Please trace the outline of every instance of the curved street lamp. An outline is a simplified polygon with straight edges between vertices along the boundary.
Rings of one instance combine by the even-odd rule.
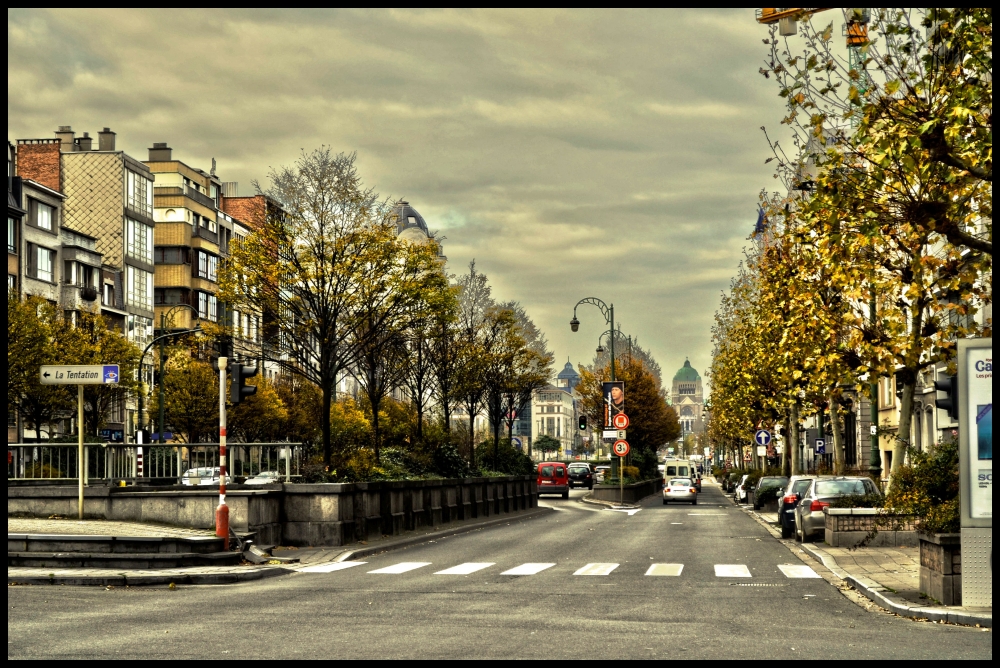
[[[200,326],[191,329],[165,333],[156,337],[146,346],[140,359],[140,379],[141,377],[141,368],[146,356],[153,345],[160,343],[159,368],[159,381],[158,414],[159,419],[158,434],[158,443],[165,443],[164,433],[165,411],[165,403],[163,379],[165,367],[164,343],[166,339],[193,333],[199,333],[203,331]],[[200,314],[193,306],[186,304],[177,304],[161,314],[161,333],[166,331],[168,316],[180,308],[186,308],[192,311],[197,318]],[[146,393],[140,392],[140,402],[139,411],[140,431],[143,427],[144,399]]]
[[[614,308],[612,303],[610,306],[601,300],[593,297],[589,297],[580,300],[574,307],[573,317],[569,323],[573,332],[579,331],[580,322],[577,317],[577,308],[582,304],[588,304],[593,305],[599,308],[604,316],[612,331],[614,330]],[[610,369],[611,381],[616,381],[615,370],[614,336],[612,336],[610,342],[611,362]]]

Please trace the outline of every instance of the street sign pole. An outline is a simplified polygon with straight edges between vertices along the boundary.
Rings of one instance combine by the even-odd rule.
[[[218,357],[219,379],[219,405],[220,425],[219,429],[220,447],[220,471],[219,504],[216,510],[216,535],[223,539],[224,550],[228,550],[229,542],[229,511],[226,501],[227,453],[226,382],[228,361],[227,357]]]
[[[84,405],[83,399],[84,391],[83,385],[79,383],[77,392],[78,406],[77,414],[78,446],[78,517],[81,521],[84,516],[84,478],[85,474],[84,469],[85,464],[84,459],[84,439],[83,435]]]

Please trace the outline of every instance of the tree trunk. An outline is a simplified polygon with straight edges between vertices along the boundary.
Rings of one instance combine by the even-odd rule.
[[[799,411],[798,402],[792,404],[790,419],[790,441],[789,446],[791,457],[791,471],[792,475],[801,474],[801,469],[799,440]]]
[[[324,381],[324,387],[321,388],[322,394],[322,412],[321,419],[323,446],[324,465],[329,470],[332,458],[331,428],[331,414],[333,395],[335,391],[335,381],[331,383]]]
[[[834,392],[831,392],[829,396],[830,418],[832,437],[834,468],[835,475],[844,475],[844,464],[845,460],[841,418],[840,415],[839,404]]]
[[[912,378],[905,380],[903,387],[898,428],[896,432],[888,487],[892,487],[892,479],[897,470],[905,464],[905,460],[910,442],[910,433],[912,422],[916,373],[909,370],[903,370],[904,372],[909,371]]]
[[[476,466],[476,461],[474,448],[475,444],[474,424],[475,418],[474,412],[470,409],[469,413],[470,431],[470,436],[469,440],[470,444],[470,468],[474,470]]]
[[[380,466],[380,435],[379,414],[379,410],[381,402],[381,398],[375,399],[370,396],[369,400],[372,410],[372,426],[374,447],[376,464]]]
[[[783,443],[781,463],[782,476],[791,476],[790,455],[790,422],[786,413],[783,423]]]

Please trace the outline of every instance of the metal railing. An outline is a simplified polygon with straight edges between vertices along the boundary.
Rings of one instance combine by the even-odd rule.
[[[133,444],[84,444],[84,482],[107,482],[156,480],[162,483],[172,479],[178,484],[185,483],[185,471],[219,467],[219,444],[204,443],[200,444],[155,444],[140,446]],[[77,480],[79,475],[77,443],[15,443],[8,445],[8,480]],[[290,482],[300,477],[306,454],[300,443],[236,443],[228,445],[229,475],[235,478],[250,478],[265,472],[277,474],[275,478]]]

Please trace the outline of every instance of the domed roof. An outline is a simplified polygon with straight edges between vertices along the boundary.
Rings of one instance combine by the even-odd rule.
[[[696,370],[691,367],[689,360],[685,359],[684,365],[678,370],[673,379],[674,381],[689,382],[694,382],[700,380],[700,376]]]
[[[426,223],[422,216],[404,200],[399,200],[394,207],[393,212],[398,232],[401,236],[409,230],[417,230],[423,233],[424,237],[429,237],[430,233]]]
[[[579,375],[574,368],[571,362],[568,360],[562,371],[557,375],[557,378],[564,379],[575,378],[579,378]]]

